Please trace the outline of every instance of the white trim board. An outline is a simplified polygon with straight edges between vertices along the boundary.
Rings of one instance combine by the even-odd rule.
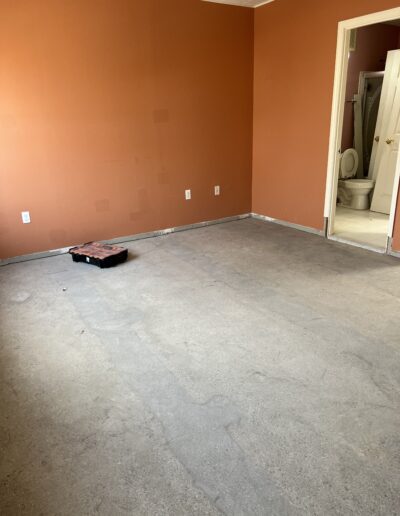
[[[389,250],[388,253],[388,255],[396,258],[400,259],[400,252],[391,250]]]
[[[259,3],[256,6],[255,4],[255,8],[257,8],[270,3],[274,1],[275,0],[267,0],[263,1]]]
[[[234,1],[228,0],[201,0],[203,1],[211,3],[216,3],[228,5],[239,6],[250,8],[257,8],[270,3],[274,1],[275,0],[266,0],[260,1],[256,3],[252,6],[253,2],[252,0],[248,0],[249,4],[246,0],[241,1],[241,0]]]
[[[245,219],[251,217],[251,214],[247,213],[239,215],[228,217],[186,225],[143,233],[120,237],[113,239],[103,240],[102,243],[116,244],[156,237],[189,230],[235,221]],[[29,254],[5,259],[0,259],[0,267],[11,264],[52,257],[68,253],[72,246],[53,250]]]
[[[389,255],[398,258],[400,258],[400,251],[393,250],[392,243],[393,245],[393,239],[391,238],[388,239],[387,254]]]
[[[251,213],[251,217],[255,219],[260,220],[267,222],[271,222],[279,225],[309,233],[314,234],[321,236],[325,236],[325,232],[323,230],[319,230],[314,228],[297,224],[266,216],[255,213]]]
[[[337,186],[339,167],[338,153],[340,152],[345,100],[345,95],[347,76],[347,66],[350,38],[350,30],[358,28],[384,22],[400,19],[400,7],[395,8],[339,22],[338,29],[334,82],[332,104],[332,108],[329,143],[326,189],[324,211],[324,217],[328,218],[328,229],[327,234],[330,239],[333,232],[334,212],[336,204]],[[397,167],[395,183],[395,188],[393,195],[392,209],[389,222],[389,237],[393,235],[395,203],[397,198],[400,170],[400,162]]]

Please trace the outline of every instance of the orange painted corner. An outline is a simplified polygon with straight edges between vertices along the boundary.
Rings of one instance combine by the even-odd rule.
[[[363,0],[324,2],[317,0],[286,0],[271,3],[257,9],[255,15],[253,150],[252,191],[252,211],[293,223],[320,229],[324,227],[324,202],[326,187],[328,150],[338,25],[340,21],[396,7],[398,2],[391,0]],[[395,245],[400,245],[400,224],[396,224]]]

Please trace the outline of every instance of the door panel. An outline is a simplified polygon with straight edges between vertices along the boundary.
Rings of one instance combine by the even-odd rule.
[[[396,81],[396,92],[390,112],[385,114],[387,117],[387,132],[383,136],[379,143],[381,150],[377,173],[377,177],[371,206],[371,210],[382,213],[390,214],[394,183],[400,139],[400,74]]]
[[[397,89],[398,79],[400,76],[400,50],[388,51],[385,72],[379,109],[369,169],[368,178],[376,180],[382,156],[385,149],[385,145],[384,141],[387,137],[389,120],[392,111]]]

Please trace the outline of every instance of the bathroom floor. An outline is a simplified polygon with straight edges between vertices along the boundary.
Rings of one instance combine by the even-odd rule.
[[[387,240],[389,215],[373,212],[369,210],[355,210],[341,206],[337,206],[335,218],[334,231],[334,236],[340,239],[352,241],[361,244],[380,249],[385,249]]]

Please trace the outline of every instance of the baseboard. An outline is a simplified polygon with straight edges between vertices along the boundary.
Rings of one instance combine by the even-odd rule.
[[[371,251],[381,254],[387,254],[396,258],[400,258],[400,251],[394,251],[391,247],[391,242],[387,249],[377,248],[364,244],[355,242],[340,238],[333,235],[329,236],[327,234],[327,224],[328,220],[326,217],[324,220],[324,230],[319,230],[305,226],[300,225],[261,215],[254,213],[249,214],[252,218],[265,221],[270,222],[301,231],[322,236],[327,239],[336,242],[344,244],[349,245]]]
[[[387,254],[391,256],[396,258],[400,258],[400,251],[388,250],[388,253]]]
[[[389,237],[388,245],[387,250],[387,254],[394,257],[399,258],[400,258],[400,251],[393,250],[392,244],[394,239]]]
[[[23,262],[52,257],[68,253],[70,248],[69,247],[65,248],[62,248],[48,251],[33,253],[5,259],[0,259],[0,267],[10,264]]]
[[[104,243],[117,244],[133,241],[157,237],[173,233],[191,230],[224,223],[250,218],[273,223],[293,229],[325,237],[325,229],[321,230],[284,221],[255,213],[247,213],[245,214],[207,221],[149,232],[120,237],[112,239],[103,240]],[[52,257],[68,253],[70,247],[67,247],[48,251],[29,254],[6,259],[0,259],[0,267],[10,264]],[[393,250],[390,242],[387,251],[351,241],[347,241],[330,235],[329,240],[362,248],[382,254],[387,254],[400,259],[400,251]]]
[[[102,241],[103,243],[116,244],[145,239],[152,238],[178,232],[201,228],[214,225],[221,224],[248,218],[252,215],[247,213],[242,215],[233,216],[186,225],[149,232],[136,234]],[[67,247],[48,251],[35,253],[4,259],[0,259],[0,266],[46,258],[52,257],[68,253],[70,247]]]
[[[104,241],[105,243],[116,244],[132,241],[139,240],[156,237],[178,232],[187,231],[193,229],[198,229],[204,227],[245,219],[250,217],[249,213],[245,214],[207,221],[165,229],[161,230],[122,237]]]
[[[320,236],[325,236],[325,229],[321,230],[318,230],[314,228],[284,221],[282,220],[273,218],[255,213],[250,213],[251,217],[256,219],[281,225],[289,228],[294,229],[313,234]]]

